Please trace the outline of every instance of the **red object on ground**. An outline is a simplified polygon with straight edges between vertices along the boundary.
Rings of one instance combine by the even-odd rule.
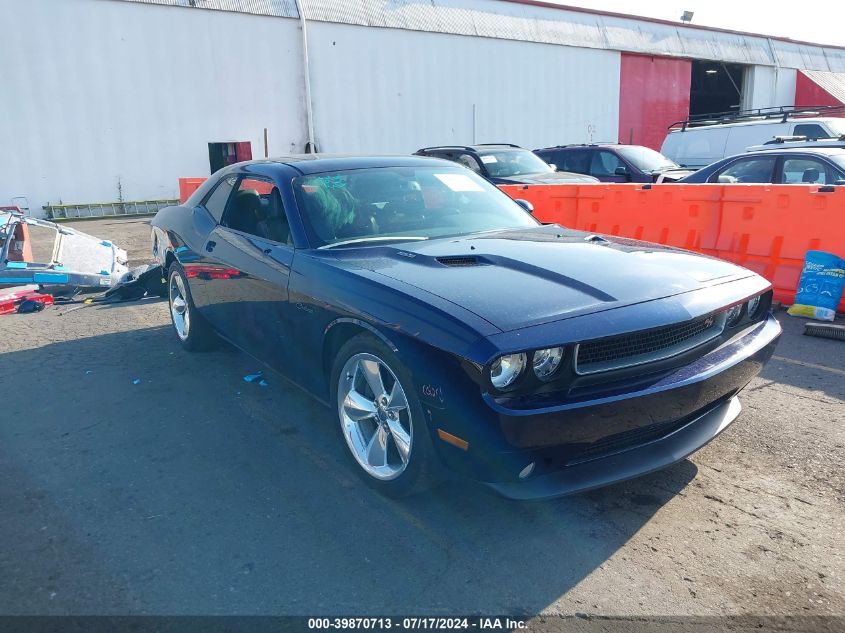
[[[838,98],[827,91],[809,77],[799,70],[796,78],[795,107],[835,106],[844,104]],[[834,116],[845,117],[845,113],[840,113],[836,114],[824,114],[824,116]]]
[[[52,295],[46,294],[42,294],[35,290],[24,287],[18,290],[12,288],[0,291],[0,315],[5,314],[15,313],[19,304],[23,301],[28,299],[37,301],[45,305],[52,305],[55,303]]]
[[[666,136],[668,125],[688,118],[690,104],[691,64],[689,60],[622,53],[620,71],[619,120],[619,143],[642,145],[659,151]],[[616,139],[596,139],[600,141],[611,141]]]

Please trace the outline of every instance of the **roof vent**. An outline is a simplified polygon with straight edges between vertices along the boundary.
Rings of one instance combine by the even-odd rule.
[[[462,267],[475,266],[479,263],[477,258],[473,256],[445,256],[436,258],[438,262],[446,266],[455,267]]]

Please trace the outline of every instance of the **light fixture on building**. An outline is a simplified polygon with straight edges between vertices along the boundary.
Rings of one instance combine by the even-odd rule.
[[[718,73],[718,70],[716,69],[708,69],[704,72],[709,75],[714,75]]]
[[[684,11],[680,19],[682,22],[689,23],[693,20],[694,12],[690,11]]]

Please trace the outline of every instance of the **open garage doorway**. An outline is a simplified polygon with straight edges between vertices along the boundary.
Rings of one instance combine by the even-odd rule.
[[[690,116],[718,113],[735,112],[742,109],[743,98],[742,91],[745,70],[745,66],[738,64],[725,63],[717,61],[693,60],[691,71],[690,100]]]

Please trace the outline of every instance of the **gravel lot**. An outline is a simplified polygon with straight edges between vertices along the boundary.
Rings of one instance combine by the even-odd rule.
[[[477,485],[458,481],[412,499],[393,502],[368,490],[345,463],[329,411],[272,373],[266,388],[242,380],[260,366],[244,355],[228,348],[196,356],[182,351],[170,329],[166,302],[146,301],[0,317],[0,352],[8,388],[0,435],[0,614],[448,614],[463,613],[655,615],[845,615],[843,527],[845,523],[845,342],[802,337],[803,322],[779,313],[786,331],[775,358],[742,395],[744,414],[726,433],[690,459],[660,473],[587,494],[546,502],[522,503],[501,499]],[[74,226],[127,248],[134,265],[148,261],[148,219],[85,221]]]

